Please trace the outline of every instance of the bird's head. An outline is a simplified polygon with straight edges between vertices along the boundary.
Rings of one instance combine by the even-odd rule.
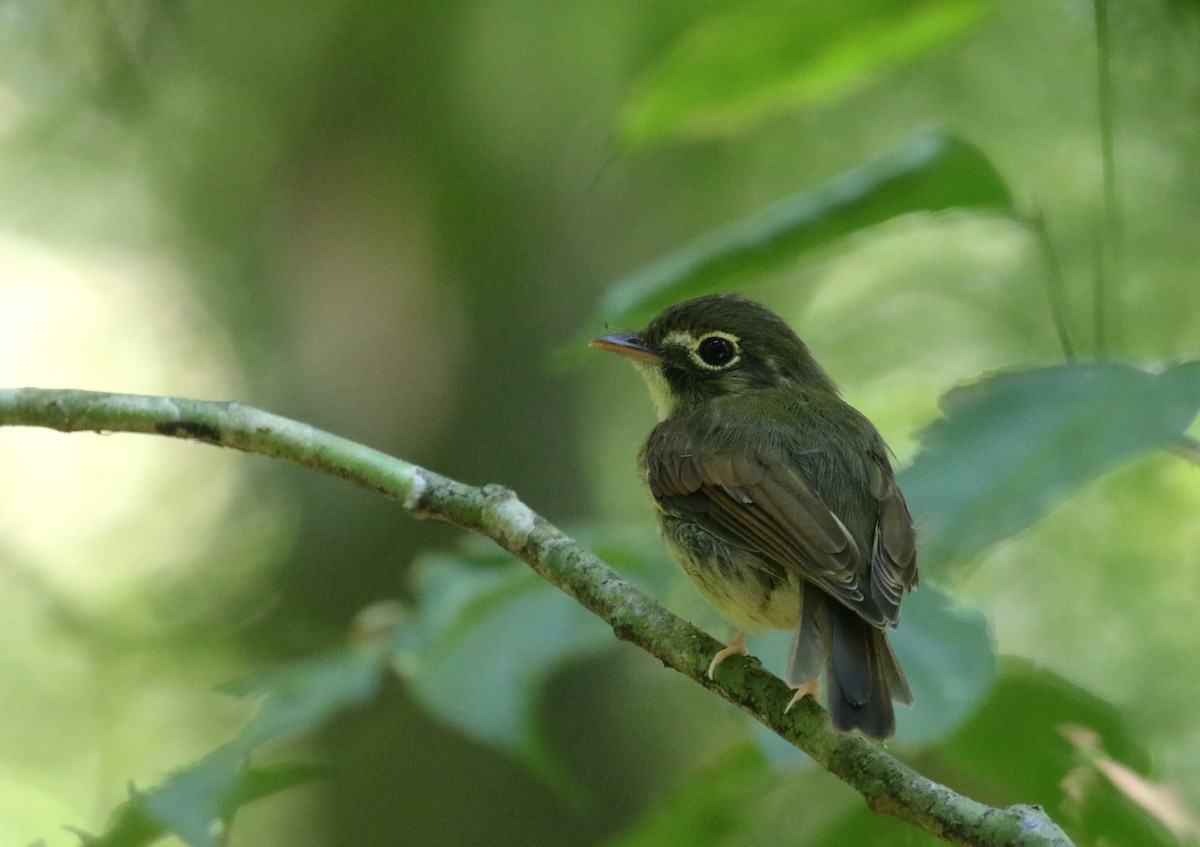
[[[636,365],[648,384],[661,418],[688,409],[716,397],[769,388],[816,388],[836,392],[835,386],[786,322],[766,307],[737,295],[724,294],[700,297],[666,308],[641,331],[605,335],[592,341],[591,346],[625,356]]]

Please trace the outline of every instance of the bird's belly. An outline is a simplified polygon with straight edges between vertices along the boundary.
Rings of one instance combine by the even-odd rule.
[[[691,521],[660,514],[662,533],[674,557],[711,605],[725,618],[741,630],[751,632],[764,628],[791,629],[798,623],[801,597],[799,579],[776,564],[765,560],[757,554],[726,542]]]

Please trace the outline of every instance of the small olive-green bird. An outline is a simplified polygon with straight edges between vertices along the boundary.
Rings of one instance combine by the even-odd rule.
[[[803,696],[816,694],[823,671],[829,675],[828,700],[834,726],[882,739],[894,733],[893,701],[912,704],[911,691],[883,630],[898,623],[901,600],[918,582],[914,529],[908,509],[894,478],[886,444],[872,423],[842,399],[836,386],[785,321],[761,305],[733,294],[699,297],[664,310],[643,331],[602,336],[591,345],[630,358],[646,381],[661,417],[639,454],[639,467],[654,500],[661,531],[673,555],[709,602],[740,631],[713,659],[708,676],[728,655],[745,652],[745,634],[765,627],[794,630],[785,679],[797,692],[788,708]]]

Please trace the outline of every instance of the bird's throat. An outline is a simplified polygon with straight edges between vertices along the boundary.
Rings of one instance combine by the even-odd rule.
[[[637,361],[632,362],[648,388],[650,394],[660,421],[669,417],[676,407],[676,400],[667,381],[663,375],[660,367],[657,363]]]

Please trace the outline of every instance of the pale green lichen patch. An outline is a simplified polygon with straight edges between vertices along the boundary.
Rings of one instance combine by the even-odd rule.
[[[512,491],[503,490],[497,493],[489,493],[485,498],[482,516],[482,525],[489,535],[500,538],[507,549],[516,549],[525,545],[534,529],[537,517],[532,510],[518,499]]]

